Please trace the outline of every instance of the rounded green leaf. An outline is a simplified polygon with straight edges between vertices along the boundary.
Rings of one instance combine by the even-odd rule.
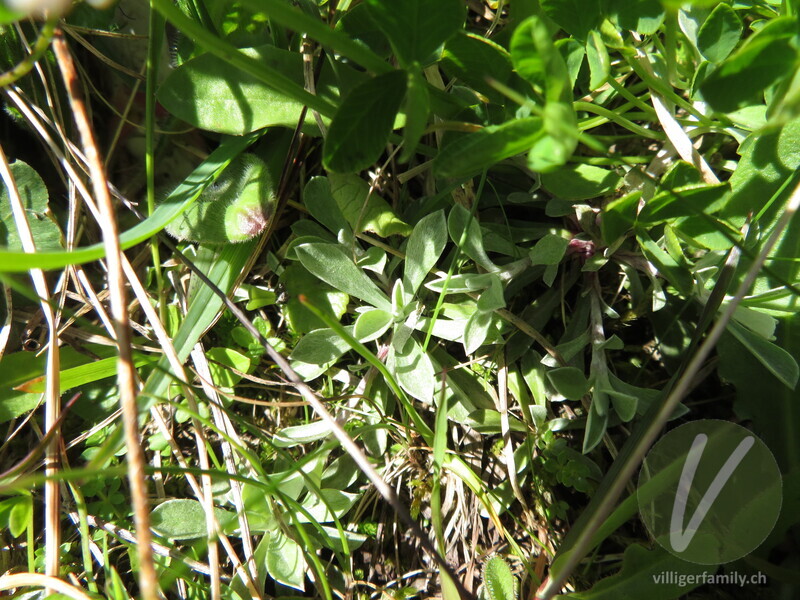
[[[206,514],[203,507],[199,501],[190,499],[174,499],[163,502],[154,509],[151,514],[151,526],[154,532],[164,537],[176,540],[185,540],[203,538],[207,536]],[[214,507],[214,514],[223,528],[234,519],[235,515],[225,510]]]
[[[599,167],[581,164],[562,168],[542,175],[541,180],[542,187],[555,196],[567,200],[583,200],[595,198],[611,193],[622,183],[622,178],[613,171]]]
[[[405,95],[407,84],[407,77],[404,71],[396,70],[368,80],[356,87],[343,101],[333,118],[323,150],[323,163],[327,169],[337,172],[357,172],[370,166],[381,156],[393,127],[396,115]]]
[[[378,309],[371,309],[360,314],[355,323],[354,328],[354,337],[362,342],[366,342],[374,340],[378,338],[386,332],[393,322],[393,317],[391,313]]]
[[[581,370],[574,367],[561,367],[547,371],[548,379],[558,393],[570,400],[574,401],[578,401],[590,390],[590,384]]]
[[[711,62],[718,63],[725,59],[736,46],[742,36],[742,23],[735,11],[731,6],[723,2],[717,5],[698,31],[697,40],[697,48],[704,57]]]

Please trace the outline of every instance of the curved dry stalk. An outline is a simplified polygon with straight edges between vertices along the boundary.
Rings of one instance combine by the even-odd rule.
[[[48,324],[48,340],[47,375],[45,397],[45,430],[54,431],[60,415],[60,360],[57,325],[55,312],[49,301],[50,293],[43,270],[33,269],[30,274],[37,294],[40,298],[43,313]],[[56,577],[59,573],[60,521],[59,517],[60,499],[59,485],[57,479],[48,479],[44,486],[45,492],[45,569],[48,576]],[[0,173],[8,191],[9,199],[22,246],[26,252],[35,253],[36,247],[26,215],[25,209],[4,151],[0,145]],[[58,471],[58,436],[54,436],[46,445],[45,472],[50,477]]]
[[[79,87],[78,80],[73,61],[62,34],[57,32],[54,39],[53,46],[65,84],[88,164],[94,193],[102,219],[100,223],[107,257],[110,302],[118,346],[118,380],[128,461],[128,476],[131,489],[132,503],[137,533],[137,549],[139,561],[139,583],[144,600],[157,600],[159,596],[159,587],[152,555],[149,510],[147,504],[147,487],[144,470],[145,460],[139,437],[136,380],[136,375],[132,360],[131,339],[117,222],[102,163]]]
[[[34,573],[17,573],[0,577],[0,591],[23,587],[40,587],[54,590],[60,594],[67,596],[76,600],[91,600],[93,599],[82,590],[64,581],[51,576]]]

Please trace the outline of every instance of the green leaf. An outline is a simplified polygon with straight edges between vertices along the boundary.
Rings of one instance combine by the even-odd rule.
[[[289,297],[284,306],[284,313],[290,328],[296,334],[302,334],[325,326],[323,322],[298,301],[298,296],[302,294],[307,297],[310,302],[321,311],[332,316],[336,320],[340,319],[346,311],[349,300],[349,296],[322,282],[300,264],[294,263],[288,265],[281,274],[280,281]]]
[[[29,525],[33,525],[32,521],[33,505],[31,497],[26,495],[14,497],[13,504],[9,512],[8,519],[8,525],[9,531],[13,537],[17,537],[24,533]]]
[[[455,204],[451,210],[448,219],[448,229],[451,239],[458,244],[463,252],[486,270],[493,271],[498,269],[487,255],[483,246],[483,238],[480,226],[467,209],[460,204]]]
[[[569,73],[564,59],[553,43],[551,34],[541,17],[533,15],[520,24],[514,32],[511,42],[511,55],[515,69],[521,76],[533,84],[545,89],[545,97],[548,102],[572,102],[572,90]]]
[[[613,200],[606,205],[601,214],[601,229],[604,241],[609,247],[622,236],[632,229],[637,216],[638,205],[642,194],[640,190],[628,194],[619,199]]]
[[[171,114],[199,128],[234,135],[239,135],[271,126],[296,127],[303,110],[303,103],[278,91],[254,76],[231,66],[228,61],[212,54],[205,53],[184,63],[168,75],[158,89],[157,99]],[[242,54],[276,70],[302,88],[303,82],[302,54],[271,46],[240,49]],[[336,106],[339,96],[338,86],[329,66],[316,87],[317,95]],[[316,123],[310,110],[306,117],[304,128],[305,132],[319,134]],[[350,71],[349,67],[339,64],[336,68]]]
[[[665,278],[684,295],[689,295],[693,286],[693,278],[690,272],[683,266],[678,263],[643,231],[637,232],[637,238],[644,256],[655,266],[661,276]]]
[[[190,499],[172,499],[164,502],[155,507],[151,513],[151,526],[154,532],[164,537],[174,540],[185,540],[205,538],[207,534],[206,516],[203,506],[199,501]],[[214,514],[223,528],[235,519],[236,515],[220,508],[214,507]]]
[[[60,382],[60,391],[65,392],[76,387],[117,375],[117,364],[118,360],[115,356],[91,361],[86,364],[70,368],[62,369],[59,374]],[[45,393],[46,387],[46,374],[31,379],[15,387],[14,390],[35,394]],[[133,363],[136,368],[156,362],[157,357],[133,352]]]
[[[400,69],[371,78],[359,85],[350,92],[342,102],[331,123],[323,150],[323,163],[326,169],[337,172],[356,172],[371,166],[380,156],[384,150],[406,91],[407,79],[405,72]]]
[[[506,122],[500,125],[485,127],[479,131],[461,136],[445,146],[434,160],[435,173],[443,177],[459,178],[477,174],[483,169],[503,160],[527,151],[544,135],[543,122],[540,117],[529,117]]]
[[[407,67],[416,62],[422,63],[440,46],[459,30],[463,24],[466,16],[463,4],[460,0],[367,0],[366,4],[373,19],[389,40],[401,64]]]
[[[731,6],[723,2],[717,5],[700,28],[697,35],[697,48],[706,59],[717,64],[727,58],[739,42],[743,30],[742,23],[735,11]]]
[[[574,367],[562,367],[553,369],[547,371],[547,377],[550,382],[558,393],[570,400],[575,401],[580,401],[583,396],[589,392],[590,384],[582,370]]]
[[[387,369],[395,376],[400,387],[413,397],[423,402],[430,404],[433,398],[435,383],[435,372],[431,361],[427,353],[423,352],[422,347],[412,338],[408,338],[401,352],[396,350],[394,344],[390,348],[386,361]]]
[[[312,216],[339,238],[341,232],[349,240],[352,236],[352,230],[337,202],[333,198],[329,178],[317,176],[310,179],[303,190],[303,202]]]
[[[295,347],[291,355],[291,359],[309,364],[324,365],[335,360],[350,349],[346,341],[330,328],[324,328],[312,331],[301,338]]]
[[[62,236],[59,228],[48,209],[48,191],[43,181],[36,171],[24,162],[17,160],[9,166],[15,182],[27,217],[27,221],[37,250],[50,250],[62,248]],[[0,195],[0,246],[4,246],[9,250],[22,251],[22,246],[12,211],[7,187],[3,184]]]
[[[730,321],[726,329],[771,373],[780,381],[792,391],[796,388],[800,371],[796,359],[787,351],[746,328],[735,321]]]
[[[179,239],[212,244],[237,243],[253,238],[265,230],[273,216],[277,200],[275,187],[264,161],[252,154],[242,154],[235,158],[223,172],[215,183],[205,189],[198,199],[166,227],[167,232]]]
[[[610,58],[606,47],[599,33],[593,30],[590,33],[586,43],[586,54],[590,70],[590,76],[589,89],[593,91],[599,88],[606,83],[610,73]]]
[[[650,35],[655,33],[664,21],[665,15],[664,8],[659,0],[616,0],[608,3],[608,8],[618,27],[624,30],[631,30],[643,35]]]
[[[492,313],[488,312],[476,311],[468,320],[465,327],[463,337],[463,342],[465,354],[472,355],[485,341],[489,333],[492,323]]]
[[[0,24],[9,24],[22,19],[26,17],[25,13],[12,10],[6,6],[4,2],[0,4]]]
[[[273,442],[277,447],[288,448],[313,442],[323,439],[330,435],[332,430],[331,425],[326,421],[320,420],[305,424],[286,427],[277,432],[273,438]]]
[[[369,309],[359,315],[355,322],[353,334],[356,339],[363,343],[377,339],[385,333],[391,325],[394,319],[391,313],[378,309]]]
[[[566,252],[569,242],[568,240],[560,236],[552,234],[548,234],[538,241],[529,254],[532,265],[556,265],[560,263]]]
[[[696,186],[696,185],[686,186],[663,191],[657,194],[649,201],[645,205],[638,215],[637,222],[643,225],[650,226],[684,217],[702,218],[698,213],[712,214],[717,211],[728,201],[730,194],[730,186],[726,183],[721,184]]]
[[[443,251],[447,241],[447,226],[443,211],[439,210],[422,218],[415,226],[409,237],[405,250],[406,258],[404,265],[404,286],[407,293],[413,296],[427,276],[429,272],[436,264]]]
[[[589,31],[599,26],[602,19],[601,5],[599,0],[541,0],[540,4],[545,14],[566,31],[581,41],[585,41]]]
[[[707,573],[710,577],[716,569],[682,560],[658,546],[651,551],[638,544],[631,544],[626,548],[623,558],[621,571],[600,581],[589,591],[569,594],[562,597],[577,600],[631,600],[642,597],[642,590],[646,590],[647,599],[658,600],[673,600],[683,597],[694,588],[702,583],[702,574]],[[657,577],[666,573],[674,575],[674,579],[659,581]]]
[[[279,583],[301,591],[305,591],[304,581],[306,565],[302,550],[297,543],[279,530],[270,533],[266,556],[266,566],[270,577]]]
[[[459,80],[498,104],[505,104],[506,98],[487,82],[490,78],[508,86],[514,78],[511,56],[508,51],[497,43],[475,34],[461,32],[448,42],[439,65],[448,77]]]
[[[733,54],[720,64],[718,68],[707,77],[700,87],[702,96],[714,110],[721,112],[729,112],[759,101],[764,90],[797,67],[798,53],[792,41],[796,35],[796,18],[782,17],[768,22],[764,27],[751,37]]]
[[[346,514],[359,499],[359,495],[351,493],[344,492],[337,489],[320,489],[320,495],[310,492],[306,496],[301,504],[307,511],[310,515],[298,514],[297,521],[302,523],[307,522],[312,522],[311,519],[318,523],[324,523],[334,521],[334,518],[340,518]]]
[[[295,251],[302,264],[310,272],[336,289],[369,303],[388,312],[392,309],[388,299],[369,278],[338,245],[322,243],[306,243],[296,247]]]
[[[412,69],[408,74],[408,82],[404,110],[406,118],[403,134],[403,148],[399,158],[401,163],[407,162],[414,154],[418,144],[427,127],[430,108],[430,101],[427,82],[419,69]]]
[[[412,230],[406,223],[399,219],[386,201],[373,190],[370,194],[370,185],[356,174],[329,174],[330,190],[334,200],[354,231],[370,231],[382,237],[387,237],[391,235],[406,235]]]
[[[494,556],[485,563],[483,571],[483,584],[489,599],[490,600],[516,600],[517,596],[517,581],[507,562],[500,557]]]
[[[561,168],[550,173],[542,174],[541,180],[542,186],[556,197],[567,200],[583,200],[595,198],[612,193],[622,182],[622,178],[610,170],[590,165],[581,164]]]
[[[224,388],[231,388],[241,380],[241,376],[234,373],[230,370],[232,368],[244,373],[248,373],[251,365],[251,359],[238,351],[229,348],[219,347],[206,350],[206,355],[210,361],[209,367],[214,383],[218,386]]]

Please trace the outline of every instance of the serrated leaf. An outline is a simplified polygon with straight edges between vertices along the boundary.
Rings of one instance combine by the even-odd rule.
[[[406,235],[412,230],[406,223],[399,219],[387,202],[374,190],[370,193],[370,186],[364,179],[354,174],[339,174],[331,173],[328,178],[330,182],[330,190],[334,200],[352,228],[358,232],[367,231],[375,233],[383,238],[392,235]]]
[[[323,165],[330,171],[345,173],[359,171],[369,167],[378,159],[384,150],[406,91],[407,79],[404,71],[395,70],[367,80],[353,89],[341,103],[331,123],[323,150]]]
[[[371,304],[388,312],[392,310],[388,299],[360,268],[356,266],[350,257],[346,255],[339,245],[322,243],[308,243],[297,246],[295,250],[299,259],[305,268],[320,279],[337,289]]]
[[[706,59],[714,63],[718,63],[724,60],[737,45],[742,35],[742,23],[735,11],[730,5],[723,2],[716,6],[700,28],[697,35],[697,48]]]
[[[447,226],[443,211],[439,210],[422,218],[414,227],[409,237],[405,251],[407,256],[404,265],[404,283],[407,293],[413,296],[438,260],[447,242]]]
[[[164,502],[155,507],[151,513],[151,528],[158,534],[164,537],[175,540],[185,540],[203,538],[207,536],[206,514],[200,501],[189,499],[172,499]],[[223,528],[229,523],[236,518],[235,514],[222,509],[215,507],[214,513],[218,521]]]

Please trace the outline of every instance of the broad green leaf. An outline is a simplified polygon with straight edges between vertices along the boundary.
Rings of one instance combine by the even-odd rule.
[[[142,242],[162,230],[169,222],[192,204],[204,188],[229,161],[257,139],[257,135],[227,138],[162,202],[150,217],[120,235],[120,244],[124,250]],[[41,251],[34,254],[4,250],[0,249],[0,272],[23,272],[32,268],[55,269],[71,264],[82,264],[105,257],[105,249],[102,242],[94,245],[71,251]]]
[[[311,522],[311,518],[318,523],[324,523],[333,521],[334,517],[340,518],[351,509],[359,498],[358,494],[344,492],[337,489],[320,489],[321,497],[315,493],[309,492],[301,503],[310,515],[298,514],[298,522]]]
[[[286,427],[277,432],[273,438],[273,443],[278,447],[287,448],[318,441],[325,438],[331,434],[332,429],[330,423],[324,420],[320,420],[305,424]]]
[[[434,168],[437,174],[443,177],[459,178],[472,175],[500,161],[522,153],[528,150],[545,134],[542,119],[538,117],[529,117],[509,121],[500,125],[485,127],[479,131],[461,136],[445,146],[434,160]]]
[[[298,300],[298,296],[302,294],[317,308],[337,320],[341,318],[346,311],[349,300],[348,294],[341,292],[321,281],[300,264],[294,263],[288,265],[280,276],[280,281],[289,297],[284,306],[284,313],[290,328],[296,334],[301,334],[324,327],[324,323]]]
[[[483,573],[483,585],[489,600],[516,600],[517,596],[517,581],[507,562],[499,556],[494,556],[488,560],[484,566]]]
[[[332,193],[329,178],[317,176],[310,179],[303,190],[303,202],[311,215],[339,238],[341,231],[347,239],[352,238],[352,230],[337,202],[335,201]]]
[[[161,503],[151,511],[151,527],[158,535],[174,540],[187,540],[207,537],[206,515],[202,505],[199,501],[190,499],[172,499]],[[220,524],[223,528],[237,518],[234,513],[215,507],[214,514]]]
[[[26,214],[28,224],[37,250],[50,250],[62,248],[62,235],[48,208],[48,193],[47,188],[41,178],[35,170],[21,160],[17,160],[10,165],[10,169]],[[3,184],[0,188],[0,246],[10,250],[22,251],[22,246],[12,211],[7,187]]]
[[[617,414],[623,422],[630,422],[636,414],[637,410],[638,401],[637,397],[618,391],[610,386],[603,389],[611,400],[611,404]]]
[[[481,295],[477,302],[477,308],[479,312],[488,313],[503,308],[506,304],[504,296],[503,285],[499,275],[492,274],[491,285]]]
[[[330,182],[330,190],[334,200],[352,228],[358,232],[367,231],[375,233],[383,238],[392,235],[407,235],[411,229],[407,224],[398,218],[388,203],[373,190],[370,194],[370,186],[364,179],[354,174],[339,174],[331,173],[328,178]]]
[[[743,28],[742,23],[735,11],[730,5],[723,2],[717,5],[700,28],[697,37],[697,48],[706,59],[714,63],[718,63],[724,60],[737,45],[741,37]]]
[[[447,226],[443,212],[441,210],[423,217],[416,225],[410,235],[405,249],[406,257],[404,265],[404,276],[403,280],[406,292],[413,296],[427,276],[429,272],[436,264],[447,242]]]
[[[266,567],[271,578],[284,585],[302,591],[306,591],[304,586],[306,565],[301,547],[293,540],[279,530],[270,533],[266,556]]]
[[[642,597],[642,590],[647,590],[647,599],[658,600],[673,600],[683,597],[695,587],[701,584],[702,574],[707,573],[710,577],[716,569],[682,560],[658,546],[649,551],[639,544],[631,544],[626,549],[623,558],[621,571],[600,581],[589,591],[569,594],[562,597],[577,600],[631,600]],[[670,574],[670,580],[659,581],[657,577],[666,573]],[[688,576],[693,577],[690,584]]]
[[[550,173],[542,174],[541,180],[542,186],[556,197],[567,200],[583,200],[595,198],[612,193],[622,182],[622,178],[613,171],[590,165],[580,164],[572,166],[564,167]]]
[[[324,328],[312,331],[303,336],[295,347],[291,355],[291,359],[309,364],[324,365],[335,360],[350,349],[346,341],[330,328]]]
[[[561,367],[547,371],[547,378],[559,394],[573,401],[579,401],[590,390],[590,383],[586,378],[582,370],[574,367]]]
[[[800,374],[800,369],[795,358],[787,351],[746,328],[735,321],[730,321],[727,330],[771,373],[780,381],[791,390],[795,390]]]
[[[585,41],[589,31],[599,26],[602,20],[602,12],[600,0],[541,0],[540,4],[545,14],[566,31],[581,41]]]
[[[650,35],[656,32],[663,22],[665,17],[664,7],[659,0],[614,0],[607,5],[612,17],[620,29],[631,30],[643,35]]]
[[[506,98],[488,83],[488,78],[506,85],[510,84],[514,78],[511,58],[507,50],[498,44],[479,35],[461,32],[448,42],[439,65],[450,78],[456,78],[487,97],[493,102],[504,105]]]
[[[373,19],[389,40],[401,64],[407,67],[415,62],[422,63],[440,46],[459,30],[463,24],[466,16],[463,3],[459,0],[367,0],[366,4]]]
[[[651,239],[647,233],[640,231],[637,234],[637,238],[644,256],[655,266],[659,274],[665,278],[683,294],[686,295],[690,294],[693,284],[693,279],[691,274],[684,266],[677,263],[673,258]]]
[[[527,158],[529,168],[540,173],[549,173],[561,167],[570,159],[578,143],[577,117],[571,102],[558,102],[554,101],[546,103],[543,113],[543,120],[545,135],[538,139],[531,148]]]
[[[9,512],[8,519],[8,525],[9,531],[13,537],[18,537],[27,529],[29,525],[33,526],[32,516],[33,512],[33,507],[32,498],[27,495],[22,495],[14,498],[14,501]]]
[[[423,402],[431,404],[436,383],[433,365],[427,353],[423,352],[422,347],[412,338],[408,338],[401,352],[396,350],[394,344],[390,348],[386,361],[386,365],[389,372],[393,373],[399,385],[411,396]]]
[[[552,234],[548,234],[538,241],[529,254],[532,265],[556,265],[560,263],[566,252],[569,242],[568,240],[560,236]]]
[[[173,115],[199,128],[228,134],[239,135],[270,126],[297,127],[303,108],[303,103],[276,90],[254,76],[231,66],[227,61],[212,54],[207,53],[191,59],[171,72],[158,89],[157,96],[160,103]],[[299,86],[303,86],[302,54],[271,46],[240,49],[241,53],[281,73]],[[334,105],[338,104],[339,92],[332,70],[328,67],[316,87],[318,95]],[[304,128],[305,132],[318,134],[318,128],[310,110],[306,116]],[[352,70],[341,64],[336,68],[344,74]],[[351,78],[350,84],[359,77],[355,73]]]
[[[798,52],[792,42],[796,34],[796,18],[782,17],[768,22],[763,28],[753,35],[735,52],[720,64],[718,68],[707,77],[700,87],[703,98],[715,111],[726,112],[738,109],[760,100],[762,93],[766,88],[794,70],[798,62]]]
[[[461,250],[486,270],[493,271],[498,269],[487,255],[483,246],[483,238],[480,226],[467,209],[460,204],[455,204],[449,213],[447,225],[450,237],[455,243],[460,245]],[[487,283],[491,284],[491,277],[487,279]]]
[[[391,46],[386,36],[377,25],[370,15],[370,10],[366,4],[362,3],[351,7],[336,23],[335,30],[345,35],[350,39],[363,44],[380,57],[387,58],[392,51]]]
[[[220,387],[225,388],[231,388],[241,380],[241,376],[234,373],[230,370],[232,368],[244,373],[248,373],[251,365],[251,359],[243,354],[231,348],[219,347],[215,347],[206,351],[206,355],[210,362],[209,369],[215,384]]]
[[[465,327],[463,337],[463,342],[465,354],[472,355],[485,341],[491,328],[493,316],[491,312],[476,311],[468,320]]]
[[[380,156],[384,150],[406,91],[407,79],[405,71],[396,70],[367,80],[353,89],[341,103],[331,123],[323,150],[323,163],[328,170],[338,172],[355,172],[371,166]]]
[[[427,126],[430,109],[430,101],[427,82],[419,69],[412,69],[408,74],[407,92],[404,107],[406,117],[403,135],[403,148],[399,159],[401,163],[407,162],[414,154],[418,144]]]
[[[595,388],[586,423],[586,428],[583,442],[582,453],[586,454],[595,448],[600,442],[605,434],[608,422],[608,413],[607,406],[603,408],[602,404],[607,402],[607,397]]]
[[[338,245],[321,243],[307,243],[296,247],[295,251],[304,267],[313,274],[338,290],[360,299],[386,311],[391,312],[391,305],[388,299],[369,278]]]
[[[378,309],[369,309],[359,315],[355,322],[353,334],[355,338],[361,342],[367,342],[377,339],[387,331],[393,322],[394,319],[391,313]]]

